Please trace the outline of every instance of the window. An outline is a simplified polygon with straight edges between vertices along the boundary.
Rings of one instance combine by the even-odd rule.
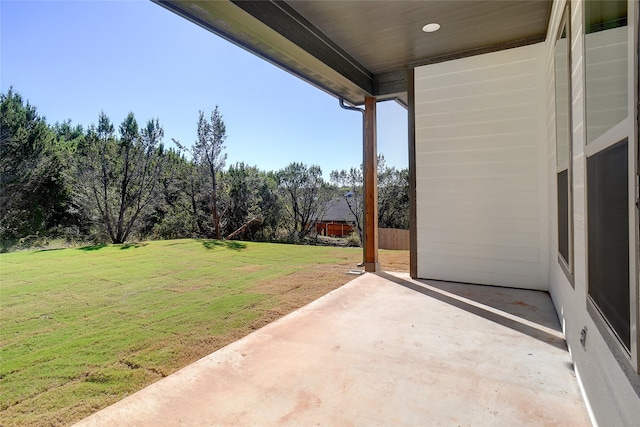
[[[585,50],[586,72],[586,122],[587,144],[591,144],[609,130],[628,116],[628,47],[627,2],[622,0],[585,1]]]
[[[558,260],[565,273],[573,286],[573,224],[572,201],[572,153],[571,88],[570,33],[568,16],[570,16],[568,4],[561,22],[559,34],[556,40],[554,50],[556,129],[557,191],[558,215]]]
[[[592,156],[587,159],[587,177],[588,199],[587,207],[589,215],[588,224],[589,248],[588,252],[589,294],[620,340],[626,348],[630,350],[629,247],[628,183],[628,141],[624,140]]]
[[[636,373],[640,369],[638,334],[638,293],[636,257],[637,244],[636,227],[637,212],[635,208],[637,163],[637,144],[634,128],[637,124],[634,108],[635,80],[637,65],[634,60],[634,29],[629,26],[628,17],[637,14],[635,1],[595,0],[584,2],[585,32],[584,40],[586,136],[587,260],[588,299],[590,311],[596,322],[612,340],[616,351],[623,350]]]

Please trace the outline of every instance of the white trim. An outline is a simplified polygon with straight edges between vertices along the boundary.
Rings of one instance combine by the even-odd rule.
[[[627,87],[629,95],[627,99],[627,117],[590,143],[588,143],[585,131],[584,149],[585,171],[585,249],[588,253],[589,243],[588,222],[588,193],[587,184],[588,178],[586,165],[588,158],[622,141],[627,139],[628,175],[629,253],[629,264],[630,344],[628,350],[622,343],[616,332],[609,324],[605,316],[598,310],[588,310],[592,315],[592,321],[606,325],[604,329],[613,340],[608,340],[604,337],[610,346],[615,346],[614,353],[618,350],[625,355],[635,374],[640,374],[640,288],[638,268],[639,268],[638,257],[640,252],[637,231],[639,216],[635,203],[638,197],[637,174],[638,115],[637,113],[638,97],[637,81],[638,77],[638,6],[635,0],[627,0]],[[583,54],[585,59],[582,65],[585,77],[583,81],[585,118],[585,126],[588,126],[587,117],[586,95],[588,91],[586,73],[586,34],[583,33]],[[589,292],[589,276],[587,271],[586,279],[587,306],[593,305]],[[583,3],[583,26],[584,24],[584,1]]]
[[[638,269],[640,265],[638,261],[639,249],[639,239],[637,231],[639,212],[634,202],[638,201],[638,145],[638,117],[638,69],[640,65],[638,58],[638,39],[639,7],[637,1],[628,1],[628,16],[629,36],[628,40],[629,76],[628,86],[632,91],[628,98],[629,124],[629,215],[630,222],[629,229],[630,299],[631,304],[630,311],[630,333],[631,337],[630,346],[632,363],[636,373],[640,374],[640,286]]]
[[[590,419],[594,427],[598,427],[599,425],[595,416],[594,410],[588,395],[585,391],[586,390],[582,379],[582,376],[578,367],[574,365],[574,369],[580,390]]]
[[[588,158],[589,157],[619,142],[628,137],[629,133],[630,119],[631,118],[627,117],[595,140],[592,142],[585,145],[585,153]]]
[[[560,251],[560,224],[558,223],[556,228],[558,248],[558,261],[570,284],[574,288],[574,231],[573,186],[574,182],[573,171],[573,101],[572,67],[573,69],[572,52],[573,39],[571,25],[571,5],[568,1],[563,7],[555,38],[552,45],[553,71],[554,80],[555,134],[556,174],[555,173],[556,193],[558,189],[558,174],[567,170],[567,233],[568,259],[564,259]],[[556,51],[558,41],[564,31],[567,47],[566,53],[566,99],[567,121],[565,130],[567,138],[567,157],[565,161],[558,162],[558,102],[557,98],[558,92],[557,79],[557,59]],[[558,218],[559,205],[556,205],[556,218]]]

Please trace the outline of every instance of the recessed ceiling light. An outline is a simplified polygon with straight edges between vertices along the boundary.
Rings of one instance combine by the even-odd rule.
[[[440,30],[440,24],[436,23],[430,23],[422,27],[422,29],[423,31],[429,33],[437,31],[439,28]]]

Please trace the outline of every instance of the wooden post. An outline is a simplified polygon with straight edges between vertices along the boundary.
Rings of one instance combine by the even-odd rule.
[[[378,193],[377,170],[377,135],[376,112],[376,97],[365,97],[364,128],[364,143],[363,152],[364,174],[364,245],[363,243],[364,252],[365,272],[375,272],[380,270],[378,258]]]
[[[410,68],[407,75],[408,95],[408,153],[409,159],[408,163],[409,167],[409,203],[410,225],[409,229],[410,249],[410,277],[414,278],[418,277],[417,239],[417,219],[416,174],[415,132],[415,88],[414,69]]]

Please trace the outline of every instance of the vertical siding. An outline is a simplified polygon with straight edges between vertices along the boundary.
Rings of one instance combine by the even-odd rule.
[[[544,121],[543,44],[539,44],[417,68],[415,72],[415,96],[418,277],[534,289],[547,289],[547,231],[546,220],[547,202],[546,153]]]
[[[586,142],[584,75],[583,5],[581,0],[571,2],[572,64],[572,120],[573,166],[574,274],[574,288],[570,285],[557,260],[557,205],[555,181],[556,161],[555,109],[553,63],[553,44],[565,4],[563,0],[554,2],[545,49],[546,101],[547,142],[549,155],[547,164],[549,180],[548,212],[549,224],[549,280],[550,292],[560,318],[568,345],[588,408],[596,425],[611,426],[636,426],[640,417],[640,397],[636,394],[586,309],[587,296],[586,209],[585,176],[586,162],[584,147]],[[584,349],[580,343],[580,332],[584,326],[588,329],[587,345]]]

